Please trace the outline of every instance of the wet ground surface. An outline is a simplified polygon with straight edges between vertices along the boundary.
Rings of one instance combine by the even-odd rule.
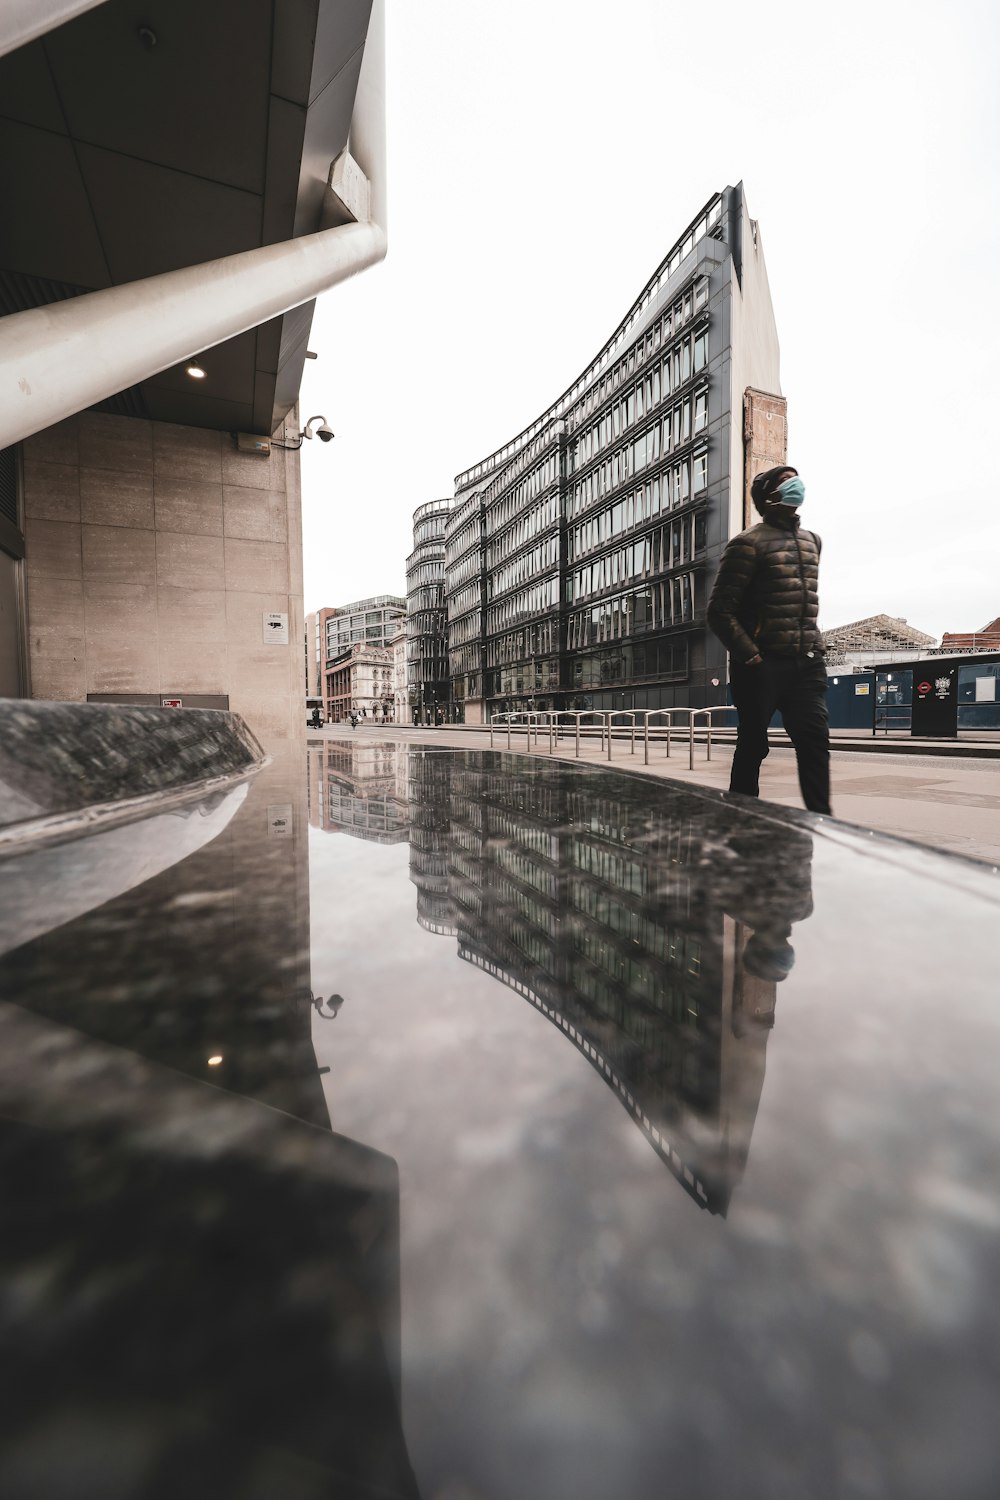
[[[768,806],[725,802],[714,792],[600,769],[378,741],[371,736],[311,745],[306,776],[295,757],[260,773],[222,831],[170,867],[12,949],[0,962],[5,1370],[15,1375],[3,1413],[0,1489],[5,1496],[424,1496],[424,1500],[643,1497],[993,1497],[999,1472],[1000,1320],[994,1292],[1000,1275],[998,891],[982,867]]]

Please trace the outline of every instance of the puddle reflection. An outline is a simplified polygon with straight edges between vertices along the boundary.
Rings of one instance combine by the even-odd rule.
[[[318,828],[385,843],[390,804],[394,837],[408,836],[410,877],[417,889],[417,920],[426,930],[456,939],[459,957],[513,989],[542,1013],[592,1065],[690,1197],[714,1213],[724,1214],[745,1167],[764,1078],[768,1037],[775,1020],[778,987],[794,966],[793,927],[811,914],[812,835],[781,824],[742,828],[742,820],[706,817],[706,804],[682,793],[670,800],[671,813],[647,814],[638,798],[595,794],[593,782],[537,763],[526,777],[517,758],[410,752],[404,747],[345,742],[311,749],[311,821]]]

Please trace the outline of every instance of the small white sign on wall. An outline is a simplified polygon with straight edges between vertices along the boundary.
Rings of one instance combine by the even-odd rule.
[[[264,612],[262,625],[263,639],[266,644],[281,645],[288,645],[289,641],[288,628],[288,613]]]
[[[992,676],[975,678],[976,696],[976,702],[996,702],[996,685],[997,679]]]
[[[293,831],[293,811],[292,804],[273,804],[267,806],[268,836],[284,838],[291,836]]]

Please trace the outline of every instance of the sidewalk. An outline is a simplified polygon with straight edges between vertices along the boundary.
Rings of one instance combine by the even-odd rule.
[[[832,758],[832,800],[836,817],[863,828],[878,830],[1000,867],[1000,766],[996,760],[925,754],[879,754],[841,749]],[[650,746],[650,766],[644,766],[642,740],[637,734],[635,755],[631,755],[628,736],[614,740],[610,764],[598,738],[581,740],[581,762],[724,789],[728,783],[733,746],[713,743],[711,761],[707,761],[704,741],[696,743],[694,771],[689,770],[687,742],[674,741],[669,760],[662,742]],[[388,740],[442,748],[489,749],[489,729],[451,727],[417,729],[391,725],[359,727],[352,735],[359,740]],[[762,798],[782,805],[801,807],[793,750],[773,746],[760,774]],[[513,732],[511,750],[549,758],[548,733],[542,730],[527,752],[525,732]],[[308,732],[310,738],[349,739],[353,732],[338,725]],[[566,734],[553,758],[575,760],[575,742]],[[507,734],[497,729],[493,748],[507,750]]]

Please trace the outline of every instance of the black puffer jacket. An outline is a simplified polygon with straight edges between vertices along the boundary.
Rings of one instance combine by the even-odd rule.
[[[823,639],[818,627],[818,574],[821,545],[819,537],[801,527],[798,515],[790,508],[779,504],[769,507],[767,519],[734,537],[725,549],[707,611],[707,625],[721,639],[736,662],[745,663],[756,655],[791,658],[824,651]]]

